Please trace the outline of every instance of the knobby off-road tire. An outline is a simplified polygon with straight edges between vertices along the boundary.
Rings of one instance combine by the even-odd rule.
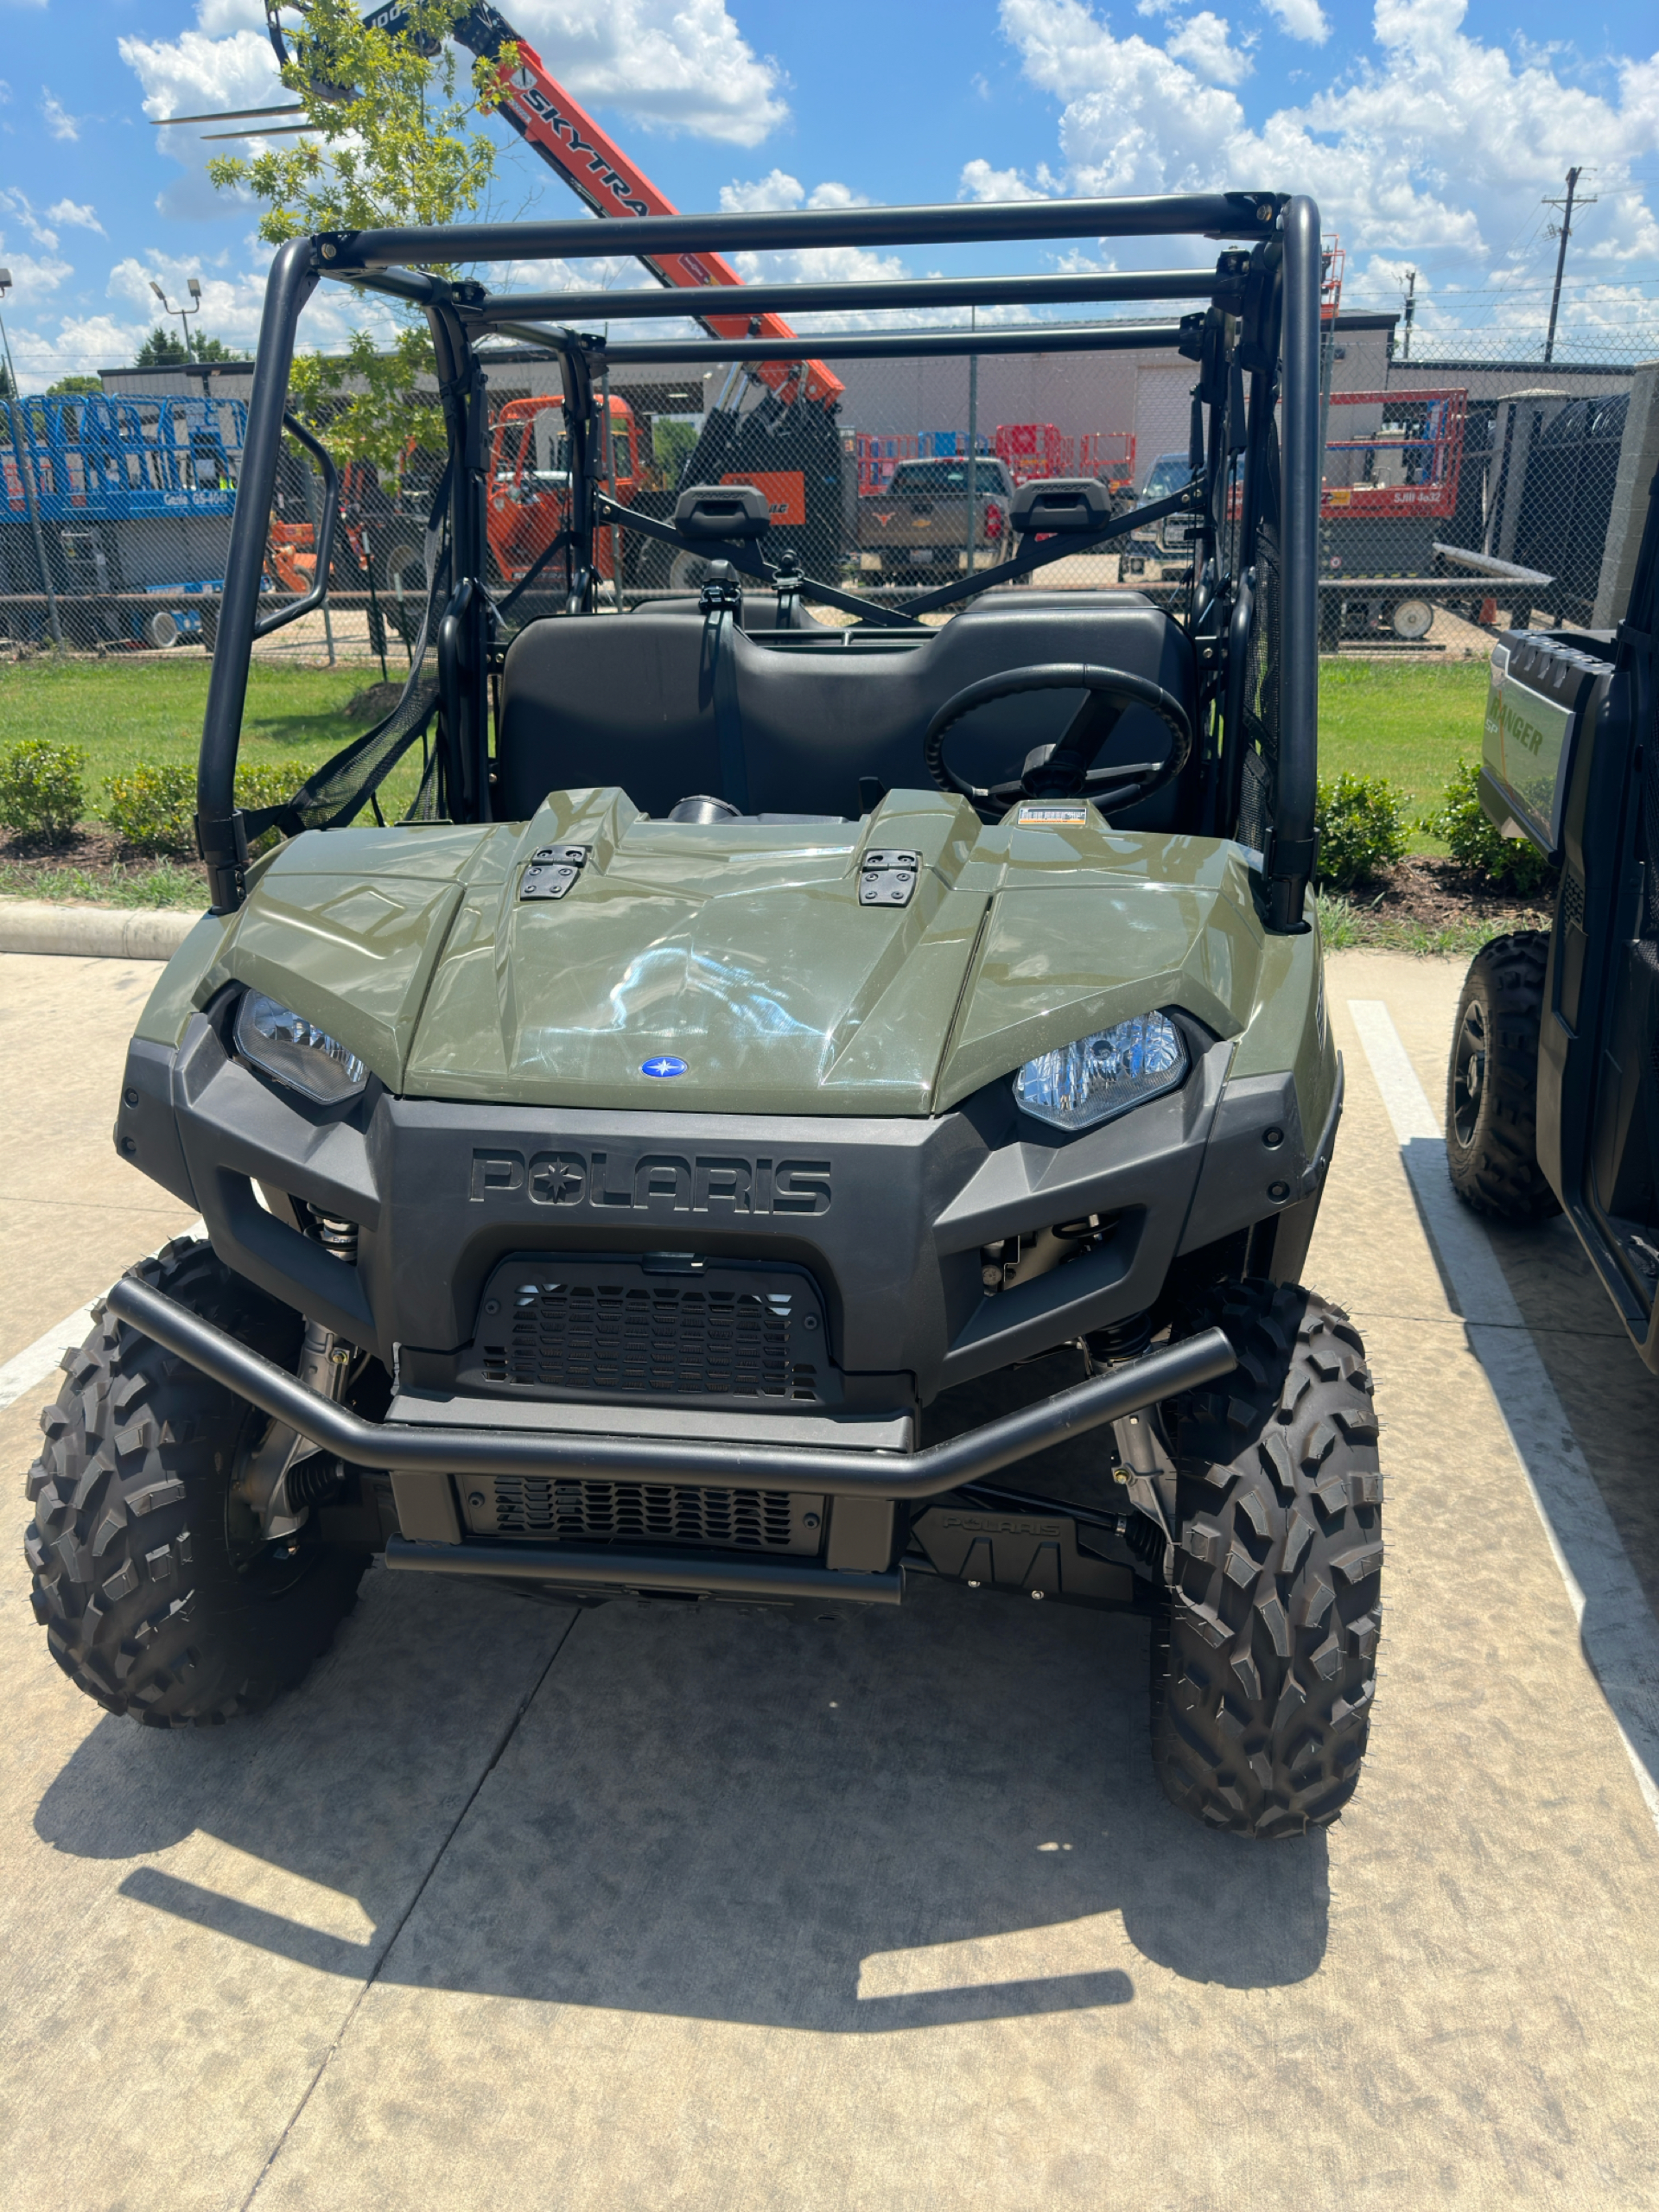
[[[1234,1374],[1173,1404],[1179,1532],[1174,1583],[1152,1640],[1153,1753],[1166,1795],[1211,1827],[1254,1837],[1288,1836],[1333,1821],[1355,1790],[1367,1741],[1380,1625],[1381,1494],[1371,1388],[1360,1337],[1340,1310],[1304,1289],[1254,1281],[1220,1287],[1190,1316],[1193,1329],[1221,1325],[1240,1359]]]
[[[1548,1218],[1561,1210],[1537,1165],[1535,1119],[1540,1031],[1549,940],[1546,933],[1525,931],[1495,938],[1471,963],[1459,1000],[1448,1073],[1446,1122],[1448,1169],[1453,1189],[1472,1210],[1516,1221],[1530,1222]]]
[[[263,1433],[265,1416],[129,1326],[102,1314],[84,1347],[64,1360],[67,1380],[41,1420],[48,1440],[27,1481],[35,1515],[24,1547],[34,1576],[34,1605],[54,1658],[76,1685],[109,1711],[160,1726],[210,1726],[258,1709],[301,1679],[352,1606],[369,1554],[321,1544],[308,1523],[292,1555],[260,1541],[257,1524],[229,1499],[230,1483],[241,1459]],[[204,1242],[181,1238],[131,1273],[285,1367],[295,1365],[302,1324],[298,1316],[228,1270]]]

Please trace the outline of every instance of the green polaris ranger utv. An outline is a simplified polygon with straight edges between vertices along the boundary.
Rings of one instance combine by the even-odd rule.
[[[1560,871],[1552,931],[1510,932],[1484,947],[1471,963],[1458,1008],[1447,1077],[1446,1146],[1452,1187],[1476,1211],[1522,1223],[1565,1212],[1647,1366],[1659,1371],[1659,704],[1653,643],[1659,618],[1659,476],[1652,481],[1624,618],[1615,629],[1519,630],[1504,633],[1494,646],[1478,787],[1483,811],[1503,836],[1528,839]]]
[[[114,1140],[134,1166],[201,1211],[207,1228],[122,1279],[45,1420],[27,1548],[51,1652],[90,1697],[156,1726],[213,1724],[264,1706],[326,1648],[369,1562],[601,1600],[893,1605],[931,1581],[970,1606],[1039,1600],[1143,1612],[1150,1624],[1154,1756],[1169,1796],[1217,1828],[1279,1836],[1333,1821],[1357,1786],[1373,1698],[1382,1552],[1376,1427],[1362,1344],[1341,1312],[1299,1285],[1341,1110],[1313,905],[1320,266],[1318,212],[1306,198],[1230,192],[1166,199],[641,219],[641,253],[1196,235],[1220,242],[1178,270],[752,288],[754,307],[866,317],[809,344],[878,397],[880,365],[902,359],[910,396],[1023,354],[1103,377],[1139,351],[1192,365],[1189,480],[1125,515],[1093,479],[1027,484],[1014,500],[998,566],[868,598],[766,552],[777,483],[686,484],[667,519],[609,502],[601,487],[602,393],[714,360],[772,410],[754,365],[798,357],[803,340],[584,336],[593,295],[500,293],[436,271],[591,254],[587,221],[323,235],[282,248],[270,278],[200,755],[198,829],[213,903],[157,985],[130,1043]],[[321,596],[330,547],[305,598],[259,611],[267,517],[300,310],[320,282],[383,294],[424,310],[435,346],[449,464],[428,529],[429,605],[402,702],[275,810],[238,813],[232,785],[252,642]],[[493,594],[485,541],[490,366],[506,342],[560,378],[569,454],[565,519],[532,575]],[[703,589],[619,609],[595,563],[596,533],[634,531],[711,563]],[[1192,302],[1168,318],[871,330],[879,310],[1072,301]],[[1116,549],[1170,513],[1192,521],[1191,571],[1151,593],[1116,588]],[[807,378],[790,404],[853,409],[855,384]],[[421,759],[418,796],[391,825],[376,794]],[[635,320],[684,308],[668,292],[628,296]]]

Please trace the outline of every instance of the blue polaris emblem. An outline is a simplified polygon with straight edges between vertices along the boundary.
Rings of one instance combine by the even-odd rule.
[[[688,1071],[688,1064],[683,1059],[669,1055],[659,1055],[642,1064],[640,1072],[648,1077],[664,1079],[680,1077]]]

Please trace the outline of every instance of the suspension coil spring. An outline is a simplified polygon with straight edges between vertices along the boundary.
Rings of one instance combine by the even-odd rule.
[[[318,1236],[324,1248],[347,1265],[356,1265],[359,1233],[358,1224],[344,1218],[326,1214],[314,1209],[313,1217],[317,1225]]]
[[[1153,1334],[1150,1312],[1144,1311],[1123,1317],[1089,1332],[1084,1341],[1091,1370],[1097,1371],[1140,1357],[1148,1350]]]

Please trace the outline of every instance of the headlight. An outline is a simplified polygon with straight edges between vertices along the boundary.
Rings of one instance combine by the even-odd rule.
[[[365,1088],[366,1071],[364,1063],[334,1039],[306,1019],[264,995],[251,991],[245,995],[237,1015],[234,1032],[237,1048],[248,1061],[320,1104],[336,1105],[358,1095]]]
[[[1178,1085],[1186,1071],[1189,1058],[1179,1031],[1164,1014],[1154,1012],[1130,1019],[1027,1062],[1015,1078],[1015,1096],[1025,1111],[1064,1130],[1077,1131],[1090,1128]]]

